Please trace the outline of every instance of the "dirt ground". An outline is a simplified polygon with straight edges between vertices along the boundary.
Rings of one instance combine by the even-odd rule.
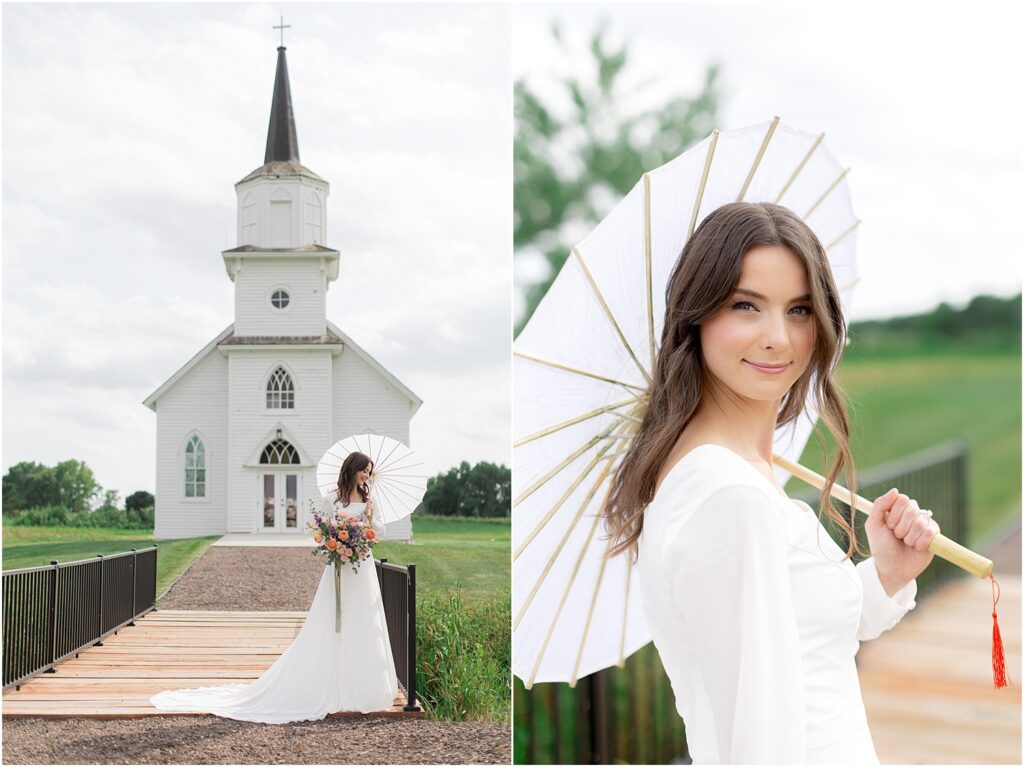
[[[511,732],[509,724],[440,722],[421,719],[402,719],[382,717],[337,717],[314,722],[279,725],[254,724],[204,716],[200,717],[151,717],[115,720],[77,718],[61,719],[6,719],[3,723],[3,764],[431,764],[509,764],[511,760]]]

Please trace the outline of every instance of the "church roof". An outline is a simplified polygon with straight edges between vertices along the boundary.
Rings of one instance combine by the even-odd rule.
[[[260,177],[277,178],[288,176],[302,176],[327,183],[324,179],[309,169],[295,161],[271,161],[253,171],[237,183],[240,184]]]
[[[291,98],[286,58],[284,45],[277,48],[278,54],[277,65],[264,163],[280,161],[299,163],[299,151]]]
[[[329,331],[327,335],[319,336],[240,336],[232,334],[219,342],[220,346],[241,346],[250,345],[255,346],[278,345],[340,345],[345,342],[337,335]]]
[[[144,405],[155,411],[158,400],[207,356],[220,346],[298,344],[342,345],[363,360],[408,399],[411,405],[410,418],[419,408],[423,401],[376,360],[331,322],[327,321],[326,326],[327,334],[323,336],[305,337],[282,337],[234,336],[234,324],[227,327],[177,371],[144,401]]]
[[[316,243],[294,248],[268,248],[249,245],[244,245],[221,252],[224,254],[267,253],[274,254],[279,254],[284,252],[303,253],[308,253],[337,254],[338,251]]]

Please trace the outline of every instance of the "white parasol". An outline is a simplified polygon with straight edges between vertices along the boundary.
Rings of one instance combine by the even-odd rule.
[[[411,514],[420,503],[425,493],[427,477],[421,473],[422,466],[411,449],[399,441],[383,436],[371,434],[361,434],[347,437],[337,442],[327,450],[317,465],[317,483],[322,497],[327,497],[337,486],[340,469],[346,457],[353,452],[361,452],[369,456],[373,464],[370,484],[377,518],[386,523],[394,522]]]

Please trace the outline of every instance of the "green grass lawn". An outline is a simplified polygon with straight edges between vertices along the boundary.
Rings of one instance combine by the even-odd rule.
[[[374,547],[374,556],[378,559],[385,558],[396,564],[416,563],[417,591],[422,594],[460,587],[466,601],[510,593],[510,566],[511,542],[510,519],[499,520],[437,517],[413,517],[414,543],[383,542]]]
[[[899,357],[875,356],[845,359],[839,369],[839,382],[847,393],[852,433],[851,446],[859,472],[956,438],[965,440],[969,447],[968,464],[969,537],[965,544],[976,547],[1019,512],[1021,495],[1021,360],[1019,354],[957,352],[940,355],[933,353]],[[823,466],[816,440],[812,437],[802,457],[805,465],[820,472]],[[791,493],[803,488],[801,481],[794,480],[786,487]],[[830,451],[835,447],[830,438],[825,438]]]
[[[510,592],[510,521],[435,517],[414,518],[414,543],[381,542],[375,549],[375,556],[399,564],[415,563],[417,567],[417,589],[421,595],[461,586],[463,598],[470,601],[486,596]],[[66,562],[147,547],[153,544],[152,534],[144,530],[68,527],[23,527],[4,524],[3,530],[3,566],[4,570],[47,564],[54,559]],[[159,541],[157,594],[161,593],[189,564],[201,555],[218,536]]]
[[[53,560],[68,562],[94,557],[99,554],[113,554],[153,546],[153,535],[147,531],[103,528],[59,527],[21,527],[4,524],[3,529],[3,569],[7,570],[48,564]],[[160,541],[157,562],[157,596],[215,541],[219,536]]]

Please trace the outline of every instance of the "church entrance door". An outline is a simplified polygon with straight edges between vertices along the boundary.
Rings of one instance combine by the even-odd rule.
[[[300,496],[299,477],[297,473],[282,471],[261,471],[260,475],[262,498],[262,509],[258,529],[263,532],[300,532],[298,500]]]

